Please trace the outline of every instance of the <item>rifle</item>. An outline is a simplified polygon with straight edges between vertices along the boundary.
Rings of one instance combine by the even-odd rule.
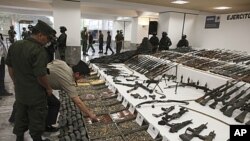
[[[179,135],[179,136],[182,140],[183,141],[190,141],[193,137],[197,137],[200,133],[201,131],[207,128],[207,122],[206,124],[202,124],[199,126],[193,129],[189,127],[187,128],[184,134]],[[188,132],[188,131],[191,133],[190,135]]]
[[[224,106],[219,110],[223,112],[227,110],[227,107],[233,104],[243,95],[250,89],[250,87],[246,89],[241,91],[241,92],[229,101],[228,102],[222,101],[223,106],[224,104]]]
[[[220,90],[212,94],[207,98],[202,100],[200,103],[201,105],[205,106],[207,102],[211,100],[212,99],[213,99],[218,96],[221,96],[223,92],[229,89],[238,83],[237,81],[236,83],[232,83],[226,86]]]
[[[165,111],[164,112],[159,114],[152,114],[153,116],[157,118],[167,114],[173,110],[174,110],[174,108],[176,107],[172,106],[168,108],[163,108],[162,106],[161,110]]]
[[[206,136],[198,135],[199,138],[205,141],[211,141],[215,138],[216,134],[215,135],[214,131],[211,132],[207,135]]]
[[[216,88],[209,92],[205,93],[206,94],[201,97],[195,100],[198,104],[199,103],[208,96],[209,96],[218,91],[224,87],[228,85],[229,82],[226,83]]]
[[[245,104],[240,110],[243,111],[243,112],[236,117],[234,118],[237,122],[244,123],[244,120],[246,116],[250,111],[250,103]]]
[[[170,121],[174,119],[180,118],[184,113],[188,112],[188,110],[186,108],[182,107],[181,107],[179,112],[175,113],[174,113],[171,115],[166,114],[165,117],[162,117],[162,120],[157,123],[160,125],[165,125]]]
[[[250,93],[248,94],[243,98],[241,98],[234,103],[232,104],[234,105],[230,106],[232,107],[223,112],[223,114],[229,117],[231,117],[235,109],[237,109],[241,107],[248,101],[250,97]]]
[[[152,90],[140,83],[139,84],[136,80],[134,87],[132,89],[128,90],[127,89],[127,93],[129,93],[135,90],[139,87],[140,87],[149,92],[150,93],[152,93],[154,91]]]
[[[134,87],[136,85],[134,84],[129,84],[117,82],[114,83],[120,85],[121,85],[129,87]]]
[[[167,86],[167,87],[163,89],[165,89],[169,88],[182,87],[190,86],[191,87],[195,87],[196,89],[200,89],[204,91],[205,92],[210,91],[210,89],[205,86],[207,85],[203,86],[199,86],[198,83],[190,82],[192,83],[185,83],[181,82],[180,84]]]
[[[215,109],[217,104],[218,104],[218,102],[229,99],[231,95],[235,93],[236,92],[245,85],[247,84],[245,82],[244,84],[238,87],[236,87],[223,95],[224,96],[218,97],[220,98],[216,97],[214,98],[214,102],[208,106],[211,107],[213,109]]]
[[[173,123],[171,124],[167,123],[166,125],[171,127],[169,131],[169,132],[173,133],[177,132],[181,129],[188,125],[189,124],[193,123],[192,122],[192,120],[188,120],[180,123]]]
[[[186,101],[174,100],[152,100],[150,101],[145,101],[140,103],[135,106],[136,108],[140,108],[142,106],[140,105],[155,103],[166,103],[173,102],[182,103],[187,105],[190,103]]]

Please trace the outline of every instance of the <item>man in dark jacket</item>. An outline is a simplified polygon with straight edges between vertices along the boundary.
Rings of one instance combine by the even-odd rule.
[[[14,29],[14,28],[13,24],[11,27],[10,25],[10,30],[8,31],[9,39],[10,43],[13,44],[15,40],[15,37],[16,33]]]
[[[159,44],[159,51],[164,50],[169,50],[169,48],[172,44],[172,43],[169,37],[168,37],[166,32],[162,32],[162,37]]]
[[[89,33],[88,38],[89,42],[87,51],[88,53],[89,48],[91,48],[93,53],[95,53],[95,50],[93,46],[93,36],[91,32],[87,32]]]
[[[154,32],[152,37],[150,38],[150,42],[153,48],[152,52],[156,52],[158,48],[159,43],[159,39],[156,35],[156,32]]]
[[[107,34],[106,49],[106,52],[103,54],[107,54],[108,49],[110,49],[113,55],[114,53],[114,52],[111,47],[111,38],[110,31],[108,31]]]
[[[178,42],[177,47],[177,48],[184,47],[188,47],[189,45],[189,43],[187,39],[186,40],[186,35],[183,35],[181,40]]]
[[[58,38],[57,40],[58,48],[60,56],[60,59],[64,61],[65,61],[65,54],[66,48],[67,34],[65,32],[67,31],[66,27],[62,26],[61,25],[60,30],[61,34]]]

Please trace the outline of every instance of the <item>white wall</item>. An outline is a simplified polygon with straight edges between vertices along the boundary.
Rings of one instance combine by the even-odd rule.
[[[206,16],[201,15],[197,17],[195,32],[195,36],[196,40],[194,45],[192,46],[197,47],[210,49],[221,48],[240,51],[246,51],[250,53],[250,24],[250,19],[227,20],[227,15],[221,15],[220,26],[218,29],[205,29],[205,22]]]
[[[66,33],[67,35],[67,46],[80,46],[80,31],[81,33],[80,24],[81,20],[80,3],[75,2],[71,2],[56,0],[57,1],[53,1],[53,11],[54,23],[54,27],[57,32],[57,36],[61,35],[60,34],[60,30],[59,27],[61,26],[65,26],[67,29]],[[72,25],[73,23],[73,27]]]

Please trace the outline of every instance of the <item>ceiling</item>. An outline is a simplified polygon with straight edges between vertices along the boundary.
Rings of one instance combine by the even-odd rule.
[[[125,17],[137,17],[145,14],[143,13],[149,13],[145,16],[156,16],[156,13],[163,12],[172,11],[193,13],[200,14],[204,13],[215,14],[224,14],[244,12],[250,12],[250,0],[188,0],[189,2],[188,4],[180,5],[172,4],[171,1],[173,0],[71,0],[73,1],[81,1],[81,12],[83,16],[90,18],[91,16],[96,18],[100,17],[103,18],[108,17],[112,18],[120,16]],[[52,11],[53,7],[51,5],[52,1],[59,1],[57,0],[0,0],[0,12],[10,12],[24,14],[32,13],[33,14],[48,15],[52,15]],[[216,10],[212,8],[219,6],[228,6],[233,8],[226,10]]]

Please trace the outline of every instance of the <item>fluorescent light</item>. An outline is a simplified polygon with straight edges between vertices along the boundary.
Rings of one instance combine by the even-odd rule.
[[[219,7],[214,7],[214,9],[221,10],[231,9],[233,7],[221,6]]]
[[[183,4],[190,3],[188,1],[184,0],[175,0],[170,3],[179,4]]]

